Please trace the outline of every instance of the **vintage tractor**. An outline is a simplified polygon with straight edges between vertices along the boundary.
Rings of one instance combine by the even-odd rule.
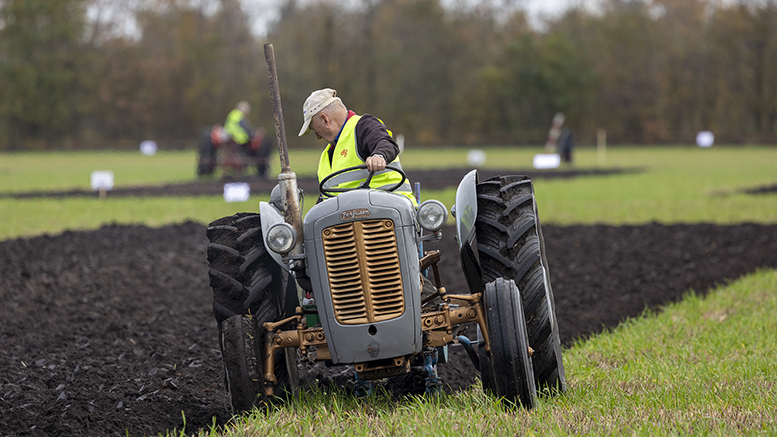
[[[235,414],[269,403],[299,390],[298,366],[301,359],[354,367],[356,394],[369,394],[372,381],[407,374],[413,365],[426,369],[425,389],[433,393],[442,387],[435,366],[446,359],[447,346],[457,342],[467,350],[476,370],[480,371],[485,391],[530,409],[535,405],[537,393],[563,393],[566,384],[552,293],[532,183],[526,176],[505,176],[479,181],[476,169],[466,175],[458,186],[454,213],[462,268],[467,281],[469,294],[448,294],[438,271],[439,251],[420,253],[422,242],[439,239],[448,214],[444,205],[434,199],[423,202],[416,208],[407,197],[392,192],[407,179],[401,167],[386,168],[401,174],[404,181],[383,191],[369,188],[370,177],[357,189],[332,188],[330,181],[342,171],[321,180],[319,188],[328,199],[316,204],[302,219],[302,196],[289,165],[272,46],[264,45],[275,112],[282,171],[271,202],[260,202],[259,213],[241,213],[214,221],[207,229],[209,273],[214,296],[213,309],[218,324],[227,386]],[[343,170],[369,173],[361,166]]]
[[[217,124],[202,130],[198,144],[197,171],[197,176],[211,176],[219,167],[225,175],[236,176],[242,176],[248,168],[252,167],[256,168],[257,175],[262,179],[266,178],[269,165],[269,157],[272,147],[272,143],[265,133],[264,129],[260,128],[255,131],[249,143],[242,145],[235,143],[225,131],[222,125]]]

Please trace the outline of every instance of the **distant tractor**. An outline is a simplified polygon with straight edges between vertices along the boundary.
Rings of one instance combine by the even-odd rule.
[[[364,165],[338,171],[321,181],[318,189],[329,198],[312,207],[303,219],[297,179],[289,167],[272,46],[265,45],[276,119],[282,171],[271,202],[260,202],[258,213],[241,213],[216,220],[207,228],[209,272],[225,370],[225,380],[235,414],[272,402],[299,390],[298,360],[324,361],[331,366],[354,366],[356,395],[370,393],[373,381],[407,374],[414,367],[425,369],[425,391],[438,392],[442,385],[435,366],[447,359],[447,346],[459,342],[467,351],[475,369],[480,371],[485,391],[528,409],[535,406],[538,393],[556,394],[565,391],[566,384],[553,296],[532,183],[527,176],[503,176],[481,181],[474,169],[458,185],[454,207],[459,253],[418,252],[423,242],[439,240],[448,215],[446,207],[437,200],[426,200],[416,208],[408,197],[393,192],[407,179],[401,167],[386,167],[403,177],[398,185],[381,189],[369,188],[371,176]],[[442,283],[437,264],[443,255],[459,257],[468,287],[468,294],[450,294]],[[345,172],[364,172],[366,182],[355,188],[333,187],[332,179]]]
[[[198,147],[197,176],[212,176],[218,167],[226,175],[244,175],[247,170],[252,167],[256,169],[256,173],[261,179],[266,179],[269,166],[269,157],[273,147],[271,140],[263,128],[257,129],[248,144],[244,145],[237,144],[227,135],[222,126],[217,124],[203,130],[199,138]]]

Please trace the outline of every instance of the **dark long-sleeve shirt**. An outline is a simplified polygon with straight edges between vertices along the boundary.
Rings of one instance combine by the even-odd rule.
[[[355,129],[356,144],[357,154],[363,162],[370,156],[375,155],[382,155],[387,163],[391,162],[399,155],[399,148],[395,141],[389,134],[384,124],[375,116],[368,114],[363,114],[357,123]],[[328,149],[330,163],[333,157],[334,147]],[[349,119],[352,114],[349,113]]]

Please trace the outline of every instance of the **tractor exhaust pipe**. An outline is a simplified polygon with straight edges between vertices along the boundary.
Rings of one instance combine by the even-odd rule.
[[[270,91],[273,108],[273,114],[275,125],[276,137],[281,165],[281,170],[278,179],[281,195],[282,208],[285,214],[285,221],[293,227],[297,234],[297,243],[290,253],[295,267],[303,267],[303,241],[302,214],[300,202],[300,197],[296,175],[290,168],[288,152],[283,115],[273,47],[268,43],[263,45],[267,66]]]
[[[279,150],[281,165],[282,169],[282,173],[290,172],[290,168],[283,115],[275,61],[273,45],[268,43],[263,45],[267,65],[270,91],[273,108],[273,113],[276,132],[277,143]]]

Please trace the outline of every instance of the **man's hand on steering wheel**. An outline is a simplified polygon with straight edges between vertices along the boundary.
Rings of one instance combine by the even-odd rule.
[[[337,196],[338,194],[359,189],[369,189],[369,185],[372,178],[375,173],[368,170],[366,160],[365,164],[341,169],[333,172],[322,179],[319,183],[319,192],[323,195],[329,197]],[[353,186],[346,188],[333,187],[327,188],[329,181],[338,176],[344,173],[360,170],[367,170],[366,174],[367,178],[358,186]],[[386,186],[379,188],[385,191],[392,192],[400,188],[408,179],[401,167],[390,165],[384,165],[384,170],[389,171],[393,171],[397,173],[401,176],[401,180],[397,184]],[[380,160],[385,161],[381,156]]]
[[[372,155],[366,159],[365,163],[367,168],[370,172],[376,172],[384,170],[386,167],[386,163],[385,158],[381,155]]]

